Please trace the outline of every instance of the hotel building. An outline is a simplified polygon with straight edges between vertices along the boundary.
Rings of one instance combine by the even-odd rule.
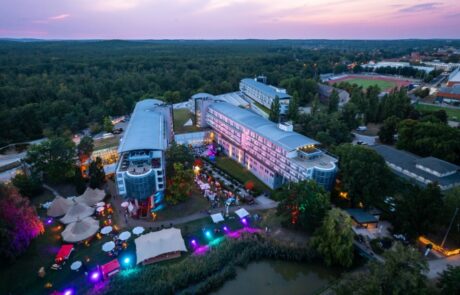
[[[128,126],[122,139],[118,150],[119,158],[116,169],[116,181],[119,195],[124,198],[134,203],[135,215],[142,216],[148,216],[152,210],[158,209],[163,199],[166,184],[165,173],[165,151],[173,138],[172,119],[172,106],[168,105],[164,105],[161,101],[153,99],[146,99],[137,103]]]
[[[279,97],[280,107],[280,113],[283,114],[287,112],[289,103],[291,96],[287,94],[286,89],[280,88],[260,82],[256,79],[245,78],[240,81],[240,91],[245,95],[251,99],[270,109],[272,103],[275,99],[275,97]]]
[[[271,188],[276,188],[289,181],[298,181],[306,179],[312,179],[327,189],[331,188],[335,180],[337,168],[337,160],[316,147],[319,143],[314,140],[292,131],[292,125],[276,124],[248,110],[223,102],[216,102],[212,104],[206,104],[201,112],[206,114],[206,123],[216,132],[217,142],[223,149],[224,153],[245,167]]]

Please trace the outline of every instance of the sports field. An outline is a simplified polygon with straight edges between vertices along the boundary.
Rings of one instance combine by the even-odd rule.
[[[386,76],[378,75],[368,75],[350,74],[346,74],[348,75],[343,75],[327,82],[330,84],[338,83],[343,81],[352,84],[356,84],[364,89],[368,88],[369,86],[376,85],[383,91],[390,91],[395,88],[405,87],[411,83],[411,81],[397,77]]]
[[[391,81],[377,80],[364,79],[360,78],[355,78],[345,81],[351,84],[356,84],[364,89],[366,89],[370,86],[377,86],[382,90],[391,89],[397,87],[396,83]]]

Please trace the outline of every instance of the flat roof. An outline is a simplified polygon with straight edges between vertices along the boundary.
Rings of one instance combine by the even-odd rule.
[[[449,82],[460,82],[460,67],[458,68],[452,72],[449,76]]]
[[[423,158],[416,160],[416,165],[420,165],[427,168],[440,173],[441,174],[452,172],[453,172],[459,169],[460,167],[456,165],[440,159],[433,157],[425,157],[427,158]]]
[[[127,128],[119,146],[118,152],[121,153],[136,150],[165,150],[167,147],[167,143],[164,132],[165,124],[163,115],[155,110],[157,106],[162,105],[162,101],[155,99],[146,99],[137,103],[135,107]]]
[[[254,80],[254,79],[249,78],[245,78],[240,81],[248,84],[253,87],[258,89],[262,92],[269,96],[273,97],[278,96],[279,99],[290,99],[291,97],[289,94],[281,92],[275,91],[277,87],[268,85]]]
[[[441,87],[438,92],[438,94],[446,94],[444,93],[451,94],[455,94],[460,95],[460,85],[455,85],[451,87]]]
[[[456,183],[460,181],[460,173],[458,172],[448,176],[443,177],[439,177],[418,168],[416,166],[417,161],[423,158],[403,150],[399,150],[395,148],[385,145],[375,145],[369,147],[373,149],[385,159],[385,161],[393,164],[403,169],[413,173],[426,179],[432,182],[436,182],[441,185],[447,185]],[[403,177],[408,178],[408,176],[402,173],[392,169],[397,174]],[[409,179],[415,179],[414,177]],[[419,183],[420,181],[416,179]]]
[[[377,223],[378,221],[378,219],[373,215],[367,212],[362,209],[346,209],[345,211],[350,215],[352,219],[353,219],[358,223],[362,224],[369,223]]]
[[[318,142],[296,132],[292,132],[284,131],[278,128],[277,124],[270,121],[248,110],[223,102],[216,102],[209,107],[233,120],[247,128],[266,138],[275,144],[289,151],[291,151],[303,146],[320,144]]]

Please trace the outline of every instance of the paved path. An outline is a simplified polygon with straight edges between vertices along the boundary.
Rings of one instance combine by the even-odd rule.
[[[447,269],[448,264],[449,265],[456,266],[460,266],[460,254],[455,256],[448,257],[440,259],[432,260],[428,261],[430,271],[426,274],[429,279],[434,279],[438,277],[440,273]]]
[[[46,184],[41,185],[46,189],[50,191],[55,197],[61,196],[55,189]]]

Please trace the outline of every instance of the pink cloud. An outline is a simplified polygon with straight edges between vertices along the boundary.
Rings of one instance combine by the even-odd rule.
[[[47,19],[51,20],[63,20],[71,16],[69,15],[71,14],[59,14],[61,15],[52,16]]]

